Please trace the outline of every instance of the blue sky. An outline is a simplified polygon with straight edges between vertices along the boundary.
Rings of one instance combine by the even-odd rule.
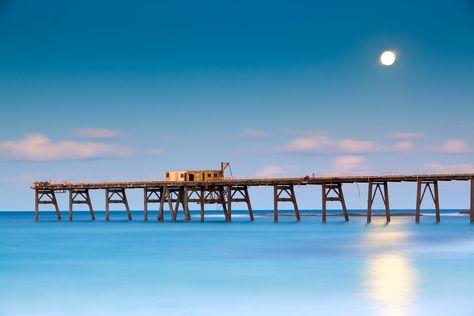
[[[389,3],[378,1],[320,1],[58,1],[7,1],[0,1],[0,98],[2,113],[0,117],[0,204],[2,209],[32,209],[31,181],[46,179],[76,181],[159,179],[167,169],[215,168],[222,161],[231,161],[235,176],[301,176],[314,173],[414,172],[425,171],[473,170],[474,66],[474,6],[471,1],[400,1]],[[443,207],[467,207],[467,185],[453,183],[442,186],[441,198]],[[394,207],[414,207],[414,192],[411,186],[395,187],[392,197]],[[320,208],[319,189],[301,188],[300,204],[306,208]],[[253,199],[257,208],[271,208],[271,190],[256,190]],[[348,187],[350,207],[364,208],[366,197],[354,187]],[[379,62],[379,54],[386,49],[397,51],[398,59],[392,67],[382,67]],[[138,192],[132,200],[136,209],[142,206]],[[98,209],[102,205],[100,193],[97,197]]]

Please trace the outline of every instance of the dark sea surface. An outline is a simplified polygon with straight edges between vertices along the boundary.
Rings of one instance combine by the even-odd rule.
[[[383,217],[373,217],[372,224],[366,225],[364,217],[352,217],[347,224],[338,216],[328,217],[328,223],[322,225],[319,211],[307,211],[299,224],[290,216],[280,216],[280,223],[274,224],[272,211],[258,211],[254,222],[250,222],[245,212],[234,212],[232,223],[225,223],[221,211],[209,212],[205,223],[199,222],[199,213],[192,211],[193,221],[188,223],[182,221],[157,223],[156,212],[151,212],[149,222],[143,222],[143,212],[133,212],[133,221],[129,222],[123,212],[112,212],[111,221],[105,222],[103,212],[96,212],[97,220],[91,223],[88,212],[75,212],[74,222],[67,222],[67,213],[63,213],[63,222],[57,222],[54,212],[41,212],[39,222],[34,222],[33,212],[0,212],[0,316],[19,315],[240,315],[474,315],[474,225],[470,225],[468,216],[452,211],[442,211],[441,223],[436,224],[432,213],[422,216],[420,224],[416,224],[413,217],[393,217],[388,225]]]

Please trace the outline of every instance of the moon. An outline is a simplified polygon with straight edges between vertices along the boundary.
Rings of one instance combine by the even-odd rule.
[[[380,62],[385,66],[389,66],[393,65],[396,59],[396,55],[393,51],[389,51],[389,50],[383,52],[380,57]]]

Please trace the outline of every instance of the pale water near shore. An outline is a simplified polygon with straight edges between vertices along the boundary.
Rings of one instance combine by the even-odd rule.
[[[304,217],[300,224],[290,217],[281,217],[281,222],[275,225],[270,211],[267,216],[257,214],[255,222],[250,223],[246,216],[235,216],[231,224],[224,223],[221,214],[217,213],[204,223],[199,222],[197,213],[193,213],[193,223],[157,223],[153,211],[147,224],[142,221],[142,213],[134,213],[134,222],[127,222],[123,213],[113,213],[111,223],[104,222],[104,212],[97,212],[97,222],[91,223],[87,212],[76,212],[74,222],[56,222],[54,213],[42,212],[39,223],[33,222],[33,212],[0,212],[0,315],[269,315],[474,315],[474,302],[472,298],[474,287],[474,225],[470,225],[467,216],[443,216],[441,224],[435,224],[433,216],[424,216],[418,226],[412,217],[394,217],[388,226],[383,218],[375,217],[371,225],[365,225],[365,218],[353,217],[349,223],[344,223],[340,217],[330,217],[328,223],[323,225],[320,217]]]

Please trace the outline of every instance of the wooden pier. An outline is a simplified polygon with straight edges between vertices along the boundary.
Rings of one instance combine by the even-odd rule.
[[[327,221],[327,202],[338,202],[341,206],[345,221],[349,221],[349,216],[343,192],[343,185],[353,183],[368,185],[367,211],[367,223],[372,221],[372,206],[378,194],[384,204],[386,221],[390,222],[389,184],[397,182],[415,182],[417,186],[414,220],[418,224],[420,220],[421,205],[424,200],[431,198],[436,212],[436,222],[440,222],[439,181],[462,181],[470,183],[470,222],[474,224],[474,173],[456,174],[385,175],[381,176],[324,176],[314,177],[286,178],[244,179],[221,179],[214,181],[183,181],[179,182],[163,181],[73,183],[34,182],[33,187],[35,194],[35,220],[39,221],[39,204],[53,204],[58,220],[62,220],[56,194],[62,192],[69,192],[69,220],[73,221],[73,204],[86,204],[90,210],[91,220],[96,220],[89,191],[94,190],[105,190],[105,211],[106,221],[110,219],[109,205],[113,203],[123,204],[129,220],[133,220],[127,198],[126,190],[141,189],[144,193],[144,221],[148,221],[149,206],[153,204],[159,204],[157,221],[164,221],[165,206],[167,207],[172,221],[176,221],[181,206],[185,221],[191,221],[189,202],[200,204],[200,220],[205,221],[205,204],[216,204],[221,205],[227,222],[232,222],[232,203],[245,203],[247,207],[250,221],[254,220],[249,191],[249,187],[263,186],[274,188],[274,221],[278,223],[279,213],[279,203],[292,203],[296,220],[301,221],[294,186],[320,186],[322,194],[322,223]]]

